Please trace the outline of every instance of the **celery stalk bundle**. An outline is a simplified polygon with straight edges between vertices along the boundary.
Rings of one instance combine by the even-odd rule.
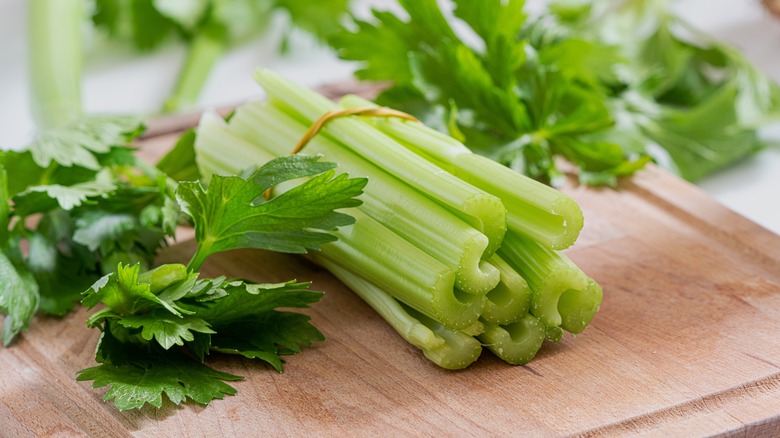
[[[601,288],[560,251],[574,243],[584,222],[578,205],[566,195],[471,152],[455,140],[418,123],[386,118],[346,117],[332,120],[310,141],[303,153],[320,155],[339,164],[338,171],[368,178],[361,205],[348,213],[358,219],[354,225],[333,232],[339,239],[312,256],[370,305],[406,340],[422,350],[426,357],[445,369],[462,369],[477,359],[484,345],[507,363],[520,364],[530,362],[545,340],[560,341],[563,331],[582,333],[598,310],[602,297]],[[267,101],[248,103],[237,110],[228,122],[208,113],[201,120],[195,145],[199,169],[206,180],[213,174],[236,174],[253,165],[260,165],[275,157],[287,154],[310,126],[327,111],[341,107],[313,91],[290,82],[269,71],[260,70],[254,76],[270,96]],[[347,96],[339,104],[345,108],[373,105],[355,96]],[[290,188],[289,184],[275,187],[274,195]]]

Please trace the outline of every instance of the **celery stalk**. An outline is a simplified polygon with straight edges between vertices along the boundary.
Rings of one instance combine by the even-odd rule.
[[[82,66],[82,27],[85,9],[83,0],[28,0],[28,20],[29,62],[33,97],[31,101],[33,115],[39,128],[55,128],[63,126],[82,116],[80,85]]]
[[[437,335],[445,340],[445,344],[441,348],[422,350],[427,358],[442,368],[453,370],[461,369],[465,368],[472,363],[480,356],[482,349],[481,343],[473,337],[461,331],[453,330],[445,326],[410,308],[404,306],[411,317],[415,318],[430,329]]]
[[[207,32],[196,34],[190,44],[185,61],[178,75],[174,89],[171,95],[164,104],[163,112],[173,112],[189,108],[195,105],[212,68],[226,49],[225,36],[215,32]]]
[[[473,153],[458,141],[437,131],[418,123],[388,118],[365,118],[369,123],[407,148],[473,185],[501,199],[507,209],[508,228],[553,249],[565,249],[573,244],[581,231],[584,221],[582,211],[573,199],[561,192],[518,173],[492,160]],[[378,105],[357,96],[345,96],[340,102],[342,107],[349,108]]]
[[[500,271],[500,281],[496,288],[490,291],[486,296],[487,300],[481,318],[492,324],[508,324],[518,320],[528,313],[530,305],[531,291],[526,281],[507,263],[497,255],[493,255],[488,261]]]
[[[409,343],[421,349],[426,357],[440,367],[447,369],[463,369],[475,361],[481,353],[481,344],[473,337],[465,333],[450,329],[400,303],[385,291],[372,283],[360,277],[328,258],[321,255],[314,255],[314,259],[345,284],[375,310]]]
[[[453,176],[414,153],[398,145],[399,144],[355,116],[333,120],[323,128],[323,134],[343,144],[377,166],[386,170],[427,196],[446,207],[487,236],[489,240],[487,255],[491,255],[500,245],[506,229],[506,210],[499,199]],[[329,110],[338,109],[337,105],[318,93],[293,83],[268,70],[257,70],[254,77],[266,91],[272,102],[296,117],[306,125],[310,125]]]
[[[599,308],[602,298],[602,289],[563,254],[551,250],[525,237],[510,231],[506,235],[499,254],[504,260],[526,279],[532,291],[531,306],[531,314],[539,318],[548,327],[560,327],[572,333],[579,333],[588,325]]]
[[[409,343],[423,350],[429,350],[443,347],[446,343],[444,338],[438,336],[426,326],[410,316],[406,310],[390,295],[370,282],[354,274],[345,268],[323,256],[314,254],[313,257],[315,261],[327,269],[369,305],[384,319]]]
[[[360,209],[427,253],[456,271],[456,286],[467,293],[483,294],[495,287],[499,280],[499,271],[486,261],[480,260],[488,244],[487,237],[442,207],[392,176],[345,148],[326,138],[317,136],[307,146],[306,153],[322,154],[325,159],[339,163],[338,171],[349,173],[352,177],[365,176],[370,179],[361,198],[364,202]],[[256,102],[245,105],[236,111],[229,124],[231,130],[245,139],[277,156],[287,154],[307,128],[267,102]],[[223,155],[231,152],[221,151]]]
[[[540,348],[545,338],[545,327],[539,320],[531,315],[527,314],[518,321],[507,325],[486,324],[485,332],[478,337],[482,344],[503,360],[513,365],[526,364],[532,360]]]
[[[356,274],[370,280],[399,300],[450,328],[458,330],[467,328],[476,322],[484,307],[485,296],[466,294],[454,289],[454,272],[447,267],[397,235],[370,217],[355,209],[350,209],[347,213],[355,217],[356,221],[352,226],[341,228],[334,233],[339,240],[322,246],[322,255],[332,260],[338,260]]]
[[[587,287],[580,291],[570,290],[562,294],[558,304],[558,309],[562,317],[562,322],[561,327],[571,333],[577,334],[582,332],[590,323],[593,317],[598,311],[603,298],[603,292],[601,287],[593,280],[589,278]]]
[[[237,174],[251,166],[259,166],[273,159],[273,155],[244,140],[230,131],[224,120],[213,112],[206,112],[200,119],[195,140],[196,162],[204,181],[208,181],[212,174],[231,175]]]

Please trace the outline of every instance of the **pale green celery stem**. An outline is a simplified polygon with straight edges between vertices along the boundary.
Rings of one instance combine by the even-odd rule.
[[[527,281],[532,291],[531,306],[531,313],[542,321],[546,326],[553,327],[558,326],[573,333],[579,333],[588,325],[599,308],[602,298],[601,288],[593,280],[589,278],[565,255],[551,250],[532,240],[509,231],[498,254]]]
[[[28,0],[28,47],[32,94],[32,113],[38,127],[43,129],[60,127],[77,119],[82,116],[80,79],[81,80],[83,57],[82,26],[84,22],[85,13],[83,0]]]
[[[545,326],[534,316],[526,314],[523,318],[516,322],[507,325],[485,324],[485,332],[477,337],[485,346],[500,358],[508,363],[515,365],[526,364],[532,360],[540,348],[545,338]]]
[[[484,306],[485,296],[466,294],[454,290],[454,272],[449,268],[428,255],[370,217],[355,209],[349,209],[344,211],[356,219],[355,224],[339,229],[333,233],[339,240],[321,246],[322,255],[349,268],[354,273],[367,279],[399,300],[452,329],[464,329],[473,325],[477,320]]]
[[[194,107],[214,65],[225,51],[226,45],[223,37],[207,32],[203,32],[196,35],[190,43],[185,61],[180,71],[172,94],[166,101],[163,107],[163,112],[173,112]]]
[[[456,286],[467,293],[483,294],[495,287],[499,280],[499,271],[481,258],[488,244],[487,237],[436,203],[339,144],[318,135],[306,146],[305,153],[322,154],[324,160],[333,161],[339,164],[338,171],[347,173],[352,177],[369,177],[369,182],[361,199],[365,202],[359,209],[389,228],[427,253],[456,271]],[[253,102],[245,105],[237,110],[229,124],[231,130],[238,135],[275,155],[286,155],[306,130],[304,126],[268,102]]]
[[[487,236],[489,241],[485,256],[491,255],[500,245],[506,229],[506,210],[499,199],[455,177],[404,147],[356,117],[345,117],[333,120],[324,127],[323,133],[344,145],[366,159],[452,211]],[[255,71],[255,78],[264,88],[274,103],[295,116],[306,125],[310,125],[329,110],[338,109],[337,105],[316,92],[295,84],[268,70]]]
[[[575,242],[583,226],[584,220],[582,212],[576,202],[566,194],[518,173],[494,161],[473,153],[460,142],[421,124],[392,118],[367,118],[370,124],[393,138],[406,147],[471,184],[501,199],[507,209],[508,228],[531,238],[553,249],[565,249]],[[341,101],[341,105],[346,108],[369,106],[378,106],[357,96],[345,96]]]
[[[323,266],[374,309],[384,319],[409,343],[423,350],[439,348],[445,344],[445,340],[434,333],[427,327],[416,319],[411,317],[405,309],[390,295],[375,285],[351,272],[345,268],[323,256],[314,253],[312,256],[316,262]]]
[[[500,281],[496,288],[486,294],[487,301],[481,317],[485,321],[492,324],[508,324],[517,321],[522,318],[529,312],[531,292],[527,282],[507,263],[497,255],[493,255],[488,261],[500,271]]]
[[[260,166],[273,159],[273,155],[245,140],[231,131],[223,119],[215,113],[207,112],[201,118],[197,129],[195,142],[196,162],[204,181],[208,181],[213,174],[230,175],[235,175],[252,166]]]
[[[423,350],[426,357],[439,366],[446,369],[456,370],[465,368],[478,359],[481,353],[482,349],[481,343],[471,336],[461,331],[453,330],[445,326],[410,308],[405,307],[410,316],[416,319],[425,325],[437,335],[445,340],[445,344],[441,348]]]

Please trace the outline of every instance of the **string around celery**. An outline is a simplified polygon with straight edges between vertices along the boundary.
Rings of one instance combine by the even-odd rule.
[[[391,117],[403,119],[418,123],[422,123],[412,115],[391,108],[383,107],[356,107],[358,108],[336,109],[328,111],[316,120],[307,130],[289,154],[294,155],[300,152],[322,129],[328,122],[338,118],[350,116],[377,117]],[[263,195],[266,200],[270,200],[272,191],[275,186],[271,186],[265,191]]]

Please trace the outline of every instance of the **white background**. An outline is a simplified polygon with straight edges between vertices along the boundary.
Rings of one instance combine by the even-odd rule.
[[[92,113],[133,113],[154,114],[162,104],[172,85],[175,73],[184,55],[182,47],[172,43],[152,54],[139,57],[129,49],[106,44],[93,38],[86,63],[83,87],[85,109]],[[278,19],[266,36],[237,48],[226,55],[215,68],[202,94],[201,107],[232,104],[260,96],[260,91],[250,78],[251,71],[260,66],[274,69],[294,80],[312,86],[348,78],[355,65],[338,60],[328,49],[319,46],[304,35],[293,34],[290,55],[281,55],[276,51],[281,39],[280,24]],[[699,28],[722,40],[737,46],[761,69],[780,82],[780,20],[773,19],[762,10],[758,0],[679,0],[673,4],[679,14]],[[24,0],[0,0],[0,148],[18,148],[27,143],[35,130],[29,112],[25,36],[27,31]],[[780,235],[780,146],[776,145],[699,183],[700,187],[724,204]],[[765,130],[767,138],[780,142],[780,126]],[[528,1],[531,9],[539,9],[541,1]],[[374,0],[369,3],[382,4],[388,1]]]

